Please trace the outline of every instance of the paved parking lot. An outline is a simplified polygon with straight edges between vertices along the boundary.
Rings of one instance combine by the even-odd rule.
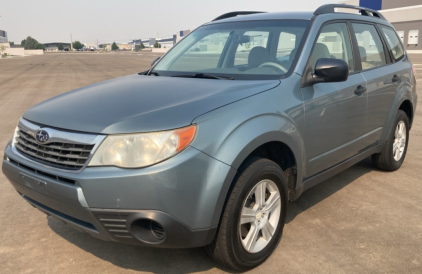
[[[422,80],[418,80],[419,106],[411,132],[409,147],[404,165],[398,172],[388,173],[373,169],[369,158],[321,184],[307,191],[296,201],[289,205],[288,218],[283,237],[278,248],[266,263],[250,272],[253,273],[422,273],[422,153],[422,97],[421,92]],[[220,273],[227,270],[214,263],[201,248],[181,250],[158,249],[125,245],[98,240],[74,230],[34,209],[20,197],[0,172],[0,273],[125,273],[142,272],[165,273],[188,273],[197,272]],[[18,120],[26,109],[44,100],[72,89],[105,80],[142,71],[148,68],[151,61],[158,55],[153,53],[52,53],[39,56],[0,60],[0,155],[2,160],[4,146],[10,138]],[[416,65],[419,79],[422,79],[422,55],[414,55],[410,57]]]

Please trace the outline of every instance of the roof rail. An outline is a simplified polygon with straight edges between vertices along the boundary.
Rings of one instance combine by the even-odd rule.
[[[317,9],[314,13],[314,15],[317,15],[331,13],[335,13],[335,8],[337,8],[356,9],[360,11],[362,15],[367,16],[371,16],[386,20],[384,16],[378,11],[371,9],[363,7],[350,5],[340,4],[325,4],[327,5],[323,5]]]
[[[261,13],[265,13],[266,12],[254,11],[235,11],[233,12],[226,13],[224,14],[219,16],[213,20],[211,22],[216,21],[229,18],[238,16],[239,15],[245,15]]]

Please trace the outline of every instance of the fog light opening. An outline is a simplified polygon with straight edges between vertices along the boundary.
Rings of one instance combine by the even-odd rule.
[[[164,229],[160,224],[152,220],[144,219],[140,219],[133,222],[130,227],[130,231],[133,236],[140,241],[151,244],[158,244],[164,241],[166,236]]]

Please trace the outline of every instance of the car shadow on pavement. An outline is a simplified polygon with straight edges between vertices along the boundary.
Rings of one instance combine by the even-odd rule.
[[[293,221],[296,216],[312,207],[353,182],[360,177],[376,169],[375,168],[372,163],[370,156],[355,165],[351,167],[329,179],[305,191],[296,201],[290,202],[288,208],[287,212],[286,223]]]
[[[54,232],[69,242],[101,259],[109,262],[120,268],[125,269],[145,272],[158,273],[190,273],[207,271],[216,268],[226,272],[232,272],[231,270],[218,264],[208,256],[204,248],[176,249],[168,249],[129,245],[97,239],[85,233],[76,230],[48,216],[48,225]]]
[[[48,216],[48,224],[54,232],[71,243],[103,260],[107,261],[121,268],[156,273],[190,273],[210,270],[216,268],[228,272],[233,271],[218,264],[209,257],[203,248],[179,249],[165,249],[128,245],[112,242],[103,241],[73,229],[62,223]],[[296,216],[322,201],[370,171],[374,170],[370,157],[343,172],[324,182],[304,192],[299,199],[289,204],[287,219],[287,223],[293,221]]]

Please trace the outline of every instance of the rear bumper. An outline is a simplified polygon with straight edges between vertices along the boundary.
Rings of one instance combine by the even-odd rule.
[[[118,173],[111,177],[93,177],[92,169],[88,168],[79,174],[68,174],[64,177],[56,172],[48,172],[43,167],[31,164],[13,153],[9,145],[6,149],[2,168],[5,175],[22,197],[34,207],[78,230],[82,231],[102,240],[116,241],[131,244],[153,246],[169,248],[183,248],[203,246],[209,244],[215,236],[218,222],[212,225],[213,221],[219,213],[218,198],[212,195],[219,195],[221,189],[210,190],[207,182],[201,182],[194,172],[190,175],[194,178],[183,177],[179,178],[173,167],[156,167],[162,171],[145,174],[137,174],[133,177],[135,171],[128,171],[129,177],[119,177]],[[192,165],[191,161],[199,162],[207,168],[218,167],[219,171],[223,168],[227,171],[218,176],[214,175],[212,179],[225,178],[230,171],[229,167],[192,148],[190,152],[186,152],[181,162],[176,165],[185,172],[183,165]],[[191,188],[197,188],[198,192],[194,193],[187,191],[183,192],[184,183],[191,180],[196,180],[196,185]],[[206,210],[204,209],[208,201],[203,192],[202,186],[215,202]],[[122,189],[118,191],[110,186],[110,179]],[[117,168],[110,170],[102,169],[100,173],[105,176]],[[201,225],[198,221],[202,222],[203,227],[193,228],[186,223]],[[165,181],[170,177],[168,173],[172,173],[176,180],[172,182]],[[171,186],[171,194],[167,193],[159,187],[166,186],[165,191]],[[214,181],[214,186],[218,188],[219,184],[223,185],[224,179],[219,182]],[[182,196],[186,198],[174,204],[175,198]],[[140,202],[134,201],[132,195],[137,194]],[[101,203],[105,205],[114,205],[114,207],[97,207]],[[132,207],[128,208],[127,202],[132,200]],[[202,218],[195,218],[202,212]],[[192,218],[184,218],[190,214]],[[201,175],[206,176],[207,172]],[[143,194],[139,191],[140,187]]]

